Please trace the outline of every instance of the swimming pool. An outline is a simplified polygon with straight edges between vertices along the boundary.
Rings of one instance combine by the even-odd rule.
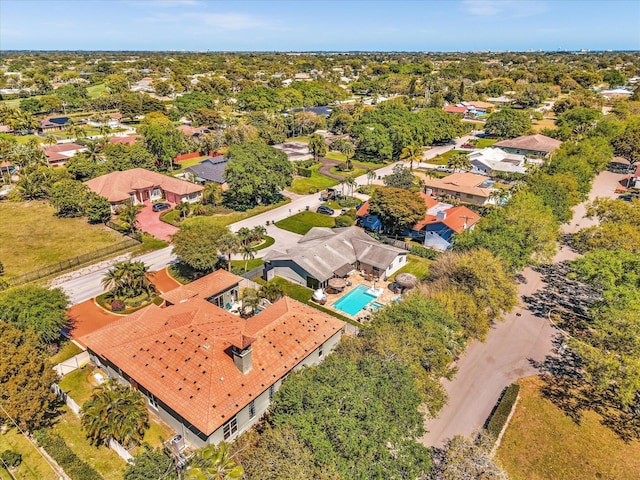
[[[333,307],[350,315],[355,315],[369,303],[376,299],[374,295],[367,293],[368,287],[364,285],[359,285],[338,300],[333,305]]]

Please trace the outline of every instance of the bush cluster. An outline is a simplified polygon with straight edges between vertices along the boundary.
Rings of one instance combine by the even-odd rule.
[[[22,462],[22,455],[18,452],[10,450],[5,450],[0,454],[0,458],[2,465],[10,468],[14,468],[19,466]]]
[[[308,168],[298,168],[297,170],[297,174],[300,176],[304,177],[309,178],[312,176],[312,170]]]
[[[438,256],[439,252],[431,249],[428,249],[424,247],[416,245],[412,245],[411,248],[410,253],[417,256],[431,260],[435,260]]]
[[[103,477],[88,464],[76,456],[76,455],[67,445],[61,436],[43,431],[36,431],[35,435],[38,442],[56,461],[64,470],[69,477],[73,480],[99,480]]]
[[[490,418],[486,428],[489,433],[495,438],[497,439],[511,412],[519,393],[520,387],[518,384],[511,384],[506,389],[498,404]]]

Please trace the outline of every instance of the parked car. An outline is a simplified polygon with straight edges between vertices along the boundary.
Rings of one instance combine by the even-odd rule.
[[[470,149],[475,149],[475,147],[474,145],[469,143],[466,143],[461,145],[461,148]]]
[[[154,212],[158,212],[172,208],[170,207],[172,206],[168,203],[157,203],[153,205],[152,209]]]
[[[331,208],[327,206],[322,205],[317,208],[316,212],[321,214],[328,215],[332,215],[334,214],[334,210]]]

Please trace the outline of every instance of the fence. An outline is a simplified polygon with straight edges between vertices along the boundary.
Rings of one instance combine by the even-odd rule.
[[[252,280],[257,277],[262,277],[263,275],[264,269],[264,265],[260,266],[239,275],[246,279]]]
[[[128,238],[113,245],[101,248],[92,252],[68,259],[40,269],[29,272],[13,278],[8,282],[13,286],[23,285],[76,267],[84,265],[92,261],[123,250],[139,244],[140,242],[132,238]]]
[[[80,416],[81,412],[81,407],[70,397],[55,383],[53,383],[51,388],[65,403],[72,411],[75,415]],[[109,448],[113,450],[122,458],[127,461],[133,458],[131,454],[120,444],[114,439],[109,439],[108,444]]]

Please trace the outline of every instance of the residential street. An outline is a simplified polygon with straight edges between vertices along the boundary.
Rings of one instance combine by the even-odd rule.
[[[98,295],[104,291],[101,280],[105,272],[115,263],[129,257],[122,256],[83,268],[74,272],[68,272],[53,280],[51,284],[64,289],[70,297],[70,305],[75,305]],[[322,203],[319,194],[307,195],[298,195],[287,192],[292,201],[288,204],[256,216],[248,218],[230,225],[230,229],[235,232],[243,227],[251,228],[258,225],[266,226],[267,220],[271,223],[303,211],[308,207],[313,211]],[[270,224],[267,228],[267,235],[274,237],[276,241],[274,245],[258,252],[256,256],[261,257],[271,249],[275,248],[285,250],[294,246],[300,237],[297,234],[282,230]],[[145,262],[149,267],[150,271],[160,270],[176,260],[172,252],[172,246],[164,248],[132,259]],[[429,159],[454,148],[454,144],[432,148],[425,153],[425,159]],[[378,176],[383,177],[391,173],[395,163],[377,170]],[[358,185],[367,184],[366,174],[356,178]],[[468,141],[471,137],[465,136],[456,140],[456,145],[460,145]],[[382,184],[382,180],[377,180],[373,183]]]
[[[496,402],[503,388],[520,378],[539,373],[531,364],[530,360],[542,361],[552,350],[552,339],[556,333],[546,319],[533,315],[521,300],[519,307],[505,317],[504,321],[494,325],[485,343],[473,342],[458,363],[458,372],[453,381],[442,380],[450,400],[437,418],[425,422],[426,433],[421,441],[428,446],[442,446],[447,439],[457,434],[470,434],[482,427]],[[598,197],[616,197],[615,189],[622,176],[604,171],[596,178],[589,196],[589,201]],[[563,233],[571,233],[598,223],[593,219],[585,218],[585,203],[574,207],[573,221],[563,227]],[[542,287],[540,275],[528,267],[522,272],[527,282],[518,284],[520,298],[529,296]],[[575,258],[578,254],[564,247],[554,256],[554,263]]]

